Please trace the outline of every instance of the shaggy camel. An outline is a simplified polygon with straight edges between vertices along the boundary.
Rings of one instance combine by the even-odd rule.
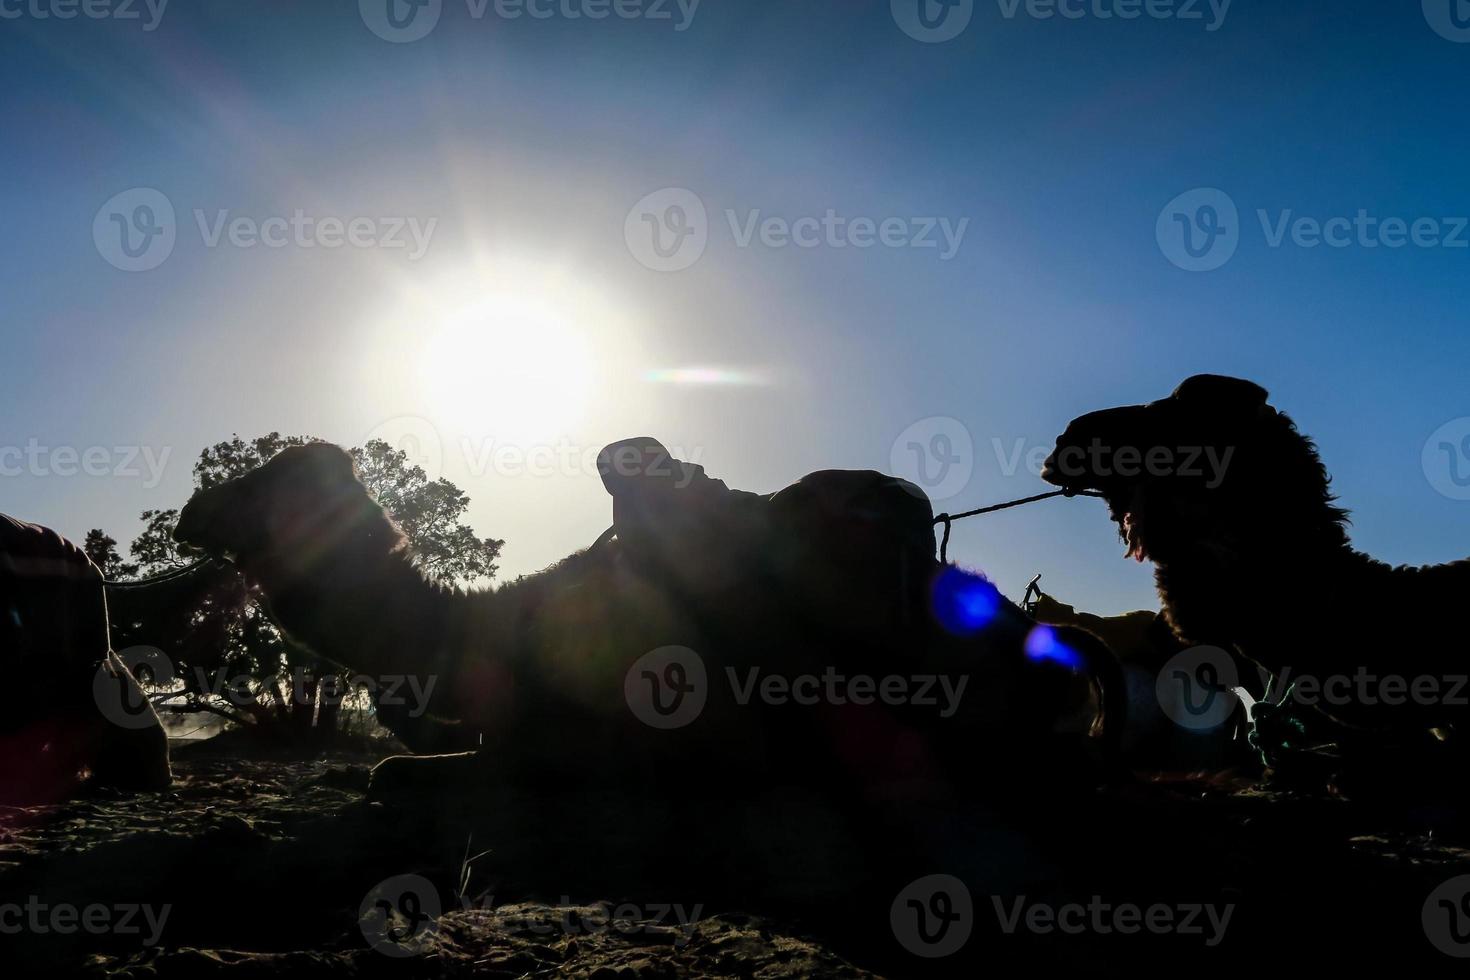
[[[1349,725],[1366,728],[1444,728],[1467,721],[1466,663],[1462,634],[1452,614],[1470,594],[1470,562],[1396,569],[1352,549],[1346,530],[1347,512],[1335,505],[1328,474],[1313,444],[1286,415],[1268,404],[1268,391],[1248,381],[1209,375],[1188,378],[1165,400],[1090,413],[1070,422],[1045,466],[1044,477],[1062,488],[1102,490],[1131,558],[1152,561],[1167,620],[1181,641],[1235,649],[1279,681],[1298,681],[1298,699]]]
[[[1078,689],[1073,672],[1047,658],[1023,653],[1036,625],[979,578],[947,570],[996,598],[986,629],[955,637],[896,599],[885,606],[874,570],[835,567],[803,543],[775,554],[762,543],[791,532],[790,519],[821,516],[832,476],[808,481],[773,499],[734,494],[708,478],[663,480],[635,465],[632,485],[661,487],[636,500],[619,490],[618,475],[604,471],[617,503],[619,534],[538,573],[493,590],[463,592],[427,581],[399,529],[365,489],[343,449],[320,443],[285,450],[265,466],[232,482],[197,493],[181,513],[175,537],[198,550],[230,558],[259,586],[271,614],[292,637],[329,660],[366,674],[432,676],[436,681],[428,713],[457,723],[460,745],[480,747],[475,755],[389,760],[374,772],[374,792],[454,783],[492,771],[500,775],[687,788],[709,778],[737,785],[750,778],[816,781],[828,774],[868,788],[950,784],[959,772],[980,774],[975,756],[1073,762],[1109,735],[1106,724],[1063,735],[1055,731]],[[707,678],[707,700],[696,721],[673,732],[644,724],[625,700],[625,683],[644,654],[671,647],[694,650]],[[922,698],[824,698],[806,707],[770,694],[771,675],[825,678],[833,675],[931,679]],[[1042,637],[1074,663],[1102,674],[1114,662],[1098,640],[1065,629]],[[927,583],[939,572],[927,523],[928,549],[915,589],[900,585],[897,594],[927,595]],[[398,728],[410,748],[441,748],[443,741],[415,744],[421,730]],[[881,520],[846,540],[884,541]],[[679,511],[690,500],[729,504],[719,517],[709,508]],[[876,474],[855,474],[850,481],[864,500]],[[957,696],[936,708],[941,689]],[[663,525],[675,534],[642,533]]]
[[[158,718],[124,663],[109,648],[107,608],[102,575],[81,549],[52,530],[0,515],[0,662],[12,688],[11,709],[0,715],[0,803],[54,803],[90,786],[140,791],[165,789],[171,782],[167,739]]]

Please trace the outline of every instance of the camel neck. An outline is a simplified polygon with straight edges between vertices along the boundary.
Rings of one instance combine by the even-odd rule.
[[[406,549],[372,549],[373,542],[360,540],[322,558],[309,573],[296,576],[284,587],[265,586],[271,611],[286,632],[321,656],[352,671],[373,676],[404,675],[441,670],[451,639],[448,635],[454,621],[449,609],[459,595],[426,579]]]

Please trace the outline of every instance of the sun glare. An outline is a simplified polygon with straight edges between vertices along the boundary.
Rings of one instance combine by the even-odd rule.
[[[551,439],[581,424],[597,383],[590,338],[599,325],[589,319],[598,314],[577,301],[576,295],[549,283],[500,275],[474,275],[435,285],[421,302],[420,314],[413,316],[426,331],[417,349],[418,380],[425,399],[436,415],[468,431],[484,433],[504,442],[523,443]]]

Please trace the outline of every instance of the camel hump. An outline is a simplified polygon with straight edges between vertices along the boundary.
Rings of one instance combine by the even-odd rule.
[[[80,547],[54,530],[41,525],[24,522],[0,513],[0,575],[34,580],[47,579],[63,579],[72,581],[101,580],[101,572]]]
[[[833,545],[835,537],[856,533],[868,540],[882,538],[930,556],[934,554],[933,507],[923,490],[906,480],[872,470],[826,470],[813,472],[771,496],[730,489],[724,481],[709,477],[701,465],[677,459],[654,437],[637,437],[610,444],[599,453],[598,466],[605,486],[614,499],[614,522],[623,540],[651,535],[667,538],[671,533],[690,540],[714,536],[727,548],[737,541],[747,541],[774,533]]]
[[[631,560],[658,573],[678,577],[680,587],[692,592],[713,591],[753,579],[780,584],[784,595],[798,596],[805,613],[834,627],[873,635],[911,623],[936,562],[932,507],[925,493],[910,482],[875,471],[826,470],[812,473],[776,493],[765,495],[731,489],[695,464],[676,459],[656,438],[641,437],[610,444],[599,456],[600,473],[613,499],[614,528]]]
[[[934,516],[931,502],[923,490],[907,480],[872,470],[824,470],[809,474],[776,494],[771,501],[777,509],[817,523],[838,522],[851,525],[884,529],[890,537],[925,549],[931,556],[934,552]]]

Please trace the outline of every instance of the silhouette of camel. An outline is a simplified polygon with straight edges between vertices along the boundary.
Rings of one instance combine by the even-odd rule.
[[[323,443],[287,449],[255,472],[195,494],[179,516],[177,540],[232,561],[259,586],[270,613],[293,638],[331,661],[382,679],[414,675],[430,703],[383,717],[414,750],[443,750],[446,732],[471,754],[389,759],[373,772],[374,794],[405,795],[497,777],[681,789],[748,779],[857,782],[864,787],[937,787],[982,774],[976,754],[1032,766],[1043,757],[1060,778],[1069,764],[1080,773],[1112,733],[1102,718],[1080,732],[1056,732],[1061,717],[1088,704],[1070,667],[1105,674],[1117,665],[1099,641],[1080,631],[1045,632],[1039,655],[1034,623],[980,578],[944,569],[995,602],[985,626],[957,636],[884,600],[875,578],[856,568],[807,590],[795,578],[835,572],[803,542],[763,561],[770,534],[789,536],[796,515],[820,515],[831,475],[768,498],[733,493],[709,478],[670,481],[640,501],[616,491],[619,532],[545,570],[491,590],[463,592],[428,581],[399,529],[361,484],[348,453]],[[783,679],[815,677],[825,692],[830,677],[930,678],[924,692],[844,688],[836,697],[794,684],[781,696]],[[696,685],[704,706],[678,730],[648,712],[674,712]],[[434,732],[402,722],[414,713],[451,722]],[[941,571],[929,550],[917,594]],[[660,514],[679,534],[642,533]],[[1111,688],[1099,681],[1093,700],[1106,706]],[[869,489],[876,474],[854,474],[854,484]],[[841,599],[844,581],[853,583],[846,613]],[[705,503],[681,513],[684,499]]]
[[[1445,612],[1461,607],[1470,591],[1470,562],[1396,569],[1352,549],[1346,530],[1348,512],[1336,506],[1328,475],[1314,445],[1285,414],[1268,404],[1268,391],[1248,381],[1202,374],[1185,380],[1167,399],[1087,414],[1070,422],[1044,467],[1043,477],[1062,487],[1101,490],[1132,558],[1152,561],[1167,620],[1181,641],[1232,648],[1278,678],[1304,678],[1298,694],[1339,722],[1366,728],[1430,728],[1466,722],[1470,694],[1461,631]],[[1417,695],[1391,678],[1422,685]]]
[[[171,783],[167,739],[158,718],[125,664],[109,648],[108,619],[102,574],[81,549],[52,530],[0,515],[0,666],[11,688],[10,709],[0,714],[0,802],[43,803],[59,801],[90,785],[128,790],[160,790]]]

